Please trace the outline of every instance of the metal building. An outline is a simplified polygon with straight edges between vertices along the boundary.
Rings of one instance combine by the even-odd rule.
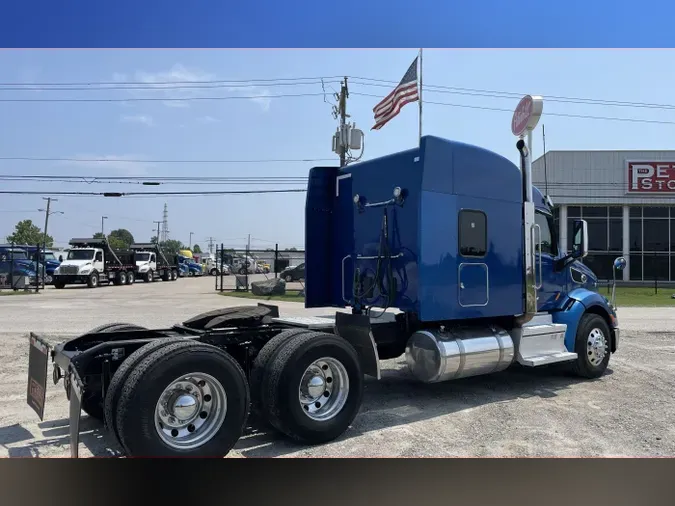
[[[582,218],[588,222],[590,254],[584,261],[602,279],[612,279],[612,260],[618,256],[624,256],[629,264],[622,274],[624,282],[638,283],[675,281],[675,151],[550,151],[533,162],[533,177],[535,185],[551,197],[555,206],[561,245],[568,252],[572,241],[571,232],[574,219]]]

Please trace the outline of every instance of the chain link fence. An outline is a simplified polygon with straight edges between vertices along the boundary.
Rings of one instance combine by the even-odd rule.
[[[304,294],[304,273],[305,251],[296,249],[280,250],[277,243],[274,249],[254,249],[244,248],[240,249],[226,248],[221,244],[216,250],[215,254],[216,260],[216,271],[215,290],[221,292],[242,291],[246,292],[250,291],[252,281],[278,279],[283,272],[286,282],[297,282],[302,287],[300,291]]]

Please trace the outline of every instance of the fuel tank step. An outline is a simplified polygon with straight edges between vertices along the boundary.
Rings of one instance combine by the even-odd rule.
[[[548,323],[544,315],[522,327],[515,327],[510,333],[516,348],[516,361],[524,366],[533,367],[555,363],[571,361],[577,359],[577,354],[567,350],[564,343],[567,326],[563,324]]]

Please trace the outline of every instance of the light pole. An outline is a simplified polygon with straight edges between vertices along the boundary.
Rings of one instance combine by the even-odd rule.
[[[104,228],[104,220],[109,218],[106,216],[102,216],[101,219],[101,232],[105,239]]]
[[[189,247],[188,249],[192,250],[192,236],[195,234],[192,232],[190,232]]]

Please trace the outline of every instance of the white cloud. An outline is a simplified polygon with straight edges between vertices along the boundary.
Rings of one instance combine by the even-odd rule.
[[[202,117],[197,118],[197,122],[206,124],[213,123],[217,123],[222,121],[212,116],[207,115]]]
[[[139,123],[143,124],[147,126],[154,126],[154,121],[152,117],[147,115],[140,114],[138,115],[126,115],[121,117],[120,120],[127,123]]]
[[[204,90],[198,87],[200,82],[213,80],[216,76],[198,69],[185,67],[181,64],[175,64],[169,70],[156,72],[136,71],[132,76],[122,73],[113,73],[113,80],[117,82],[136,82],[148,85],[152,85],[152,89],[133,89],[127,90],[131,95],[137,98],[145,98],[164,97],[169,100],[162,102],[165,106],[175,108],[186,108],[190,106],[189,100],[175,100],[192,98],[202,95]],[[183,88],[176,88],[176,84],[182,84]]]
[[[272,100],[270,96],[270,91],[266,89],[236,87],[235,87],[226,88],[227,90],[236,94],[254,97],[248,100],[260,106],[263,112],[269,112]]]
[[[117,173],[118,174],[143,176],[147,174],[149,170],[155,167],[152,163],[143,160],[144,157],[139,155],[108,155],[86,154],[79,154],[72,157],[76,161],[61,161],[58,165],[67,165],[72,168],[79,169],[84,172],[83,177],[89,176],[93,177],[97,176]]]
[[[113,74],[113,79],[117,82],[127,82],[131,81],[153,86],[152,89],[134,90],[127,90],[132,96],[140,98],[147,97],[163,97],[173,100],[162,101],[165,106],[175,108],[185,108],[190,107],[190,100],[174,100],[181,99],[197,98],[208,96],[221,96],[234,95],[254,97],[249,100],[258,105],[263,112],[269,112],[272,100],[269,90],[251,87],[222,86],[217,83],[210,84],[206,82],[218,80],[218,76],[200,69],[187,67],[177,62],[169,70],[154,72],[138,71],[130,75],[119,73]],[[178,83],[183,88],[175,88]]]

